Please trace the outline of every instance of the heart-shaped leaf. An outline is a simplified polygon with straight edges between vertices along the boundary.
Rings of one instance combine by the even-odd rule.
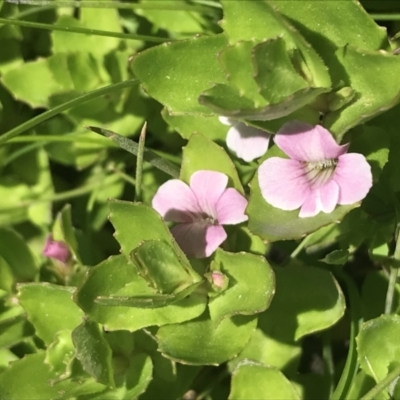
[[[223,319],[237,314],[250,315],[258,313],[265,310],[268,306],[272,298],[275,289],[273,272],[271,268],[263,257],[245,253],[228,253],[218,248],[214,261],[211,266],[211,271],[220,271],[229,277],[229,284],[226,290],[209,300],[209,309],[211,318],[214,322],[219,323]]]
[[[308,334],[326,329],[334,325],[343,316],[345,309],[345,301],[344,296],[338,284],[331,273],[323,269],[304,265],[298,262],[292,261],[288,266],[275,268],[276,284],[276,292],[269,308],[259,315],[259,327],[268,334],[273,332],[273,337],[286,341],[297,340]]]
[[[165,325],[159,329],[156,336],[159,344],[159,350],[167,357],[185,364],[200,365],[213,365],[220,364],[236,356],[245,346],[257,324],[257,319],[252,316],[243,316],[239,315],[229,318],[225,318],[218,324],[212,321],[207,312],[196,319],[179,324]]]

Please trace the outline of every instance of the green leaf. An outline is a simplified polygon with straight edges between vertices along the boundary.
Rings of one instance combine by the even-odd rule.
[[[72,334],[72,340],[76,349],[76,357],[82,364],[84,370],[98,382],[108,386],[115,386],[113,374],[113,368],[111,363],[112,359],[112,352],[110,347],[104,336],[104,335],[98,324],[86,319],[85,318],[81,325],[75,328]]]
[[[349,257],[349,251],[347,250],[335,250],[328,254],[322,259],[320,261],[324,262],[327,264],[340,265],[344,265],[347,261]]]
[[[374,183],[378,181],[384,167],[388,161],[389,157],[390,135],[388,131],[383,127],[363,125],[352,130],[351,133],[351,138],[349,152],[354,152],[363,154],[371,166]]]
[[[106,306],[96,301],[100,297],[118,296],[127,297],[148,297],[157,295],[138,274],[134,265],[128,263],[126,256],[114,256],[92,268],[84,281],[75,294],[75,299],[78,305],[95,321],[104,325],[106,330],[117,330],[124,329],[130,331],[134,331],[148,326],[178,323],[198,317],[205,310],[207,300],[205,295],[193,294],[173,304],[157,308],[144,308],[120,306]]]
[[[0,321],[0,348],[8,348],[13,346],[21,342],[34,335],[34,329],[31,324],[27,320],[26,315],[17,315]],[[4,312],[2,316],[4,319]]]
[[[189,288],[191,292],[203,279],[194,271],[186,258],[181,258],[176,254],[171,246],[167,243],[160,241],[151,240],[143,243],[130,254],[138,270],[138,273],[155,289],[160,293],[173,294],[177,295],[181,292],[187,293]]]
[[[231,318],[225,318],[217,325],[210,318],[207,312],[195,319],[178,324],[173,324],[162,326],[158,331],[156,336],[159,344],[159,350],[165,356],[169,358],[186,364],[197,365],[213,365],[220,364],[236,356],[245,346],[256,326],[257,320],[255,317],[238,315]]]
[[[275,290],[274,274],[271,268],[263,257],[245,253],[228,253],[218,248],[214,260],[216,262],[211,264],[211,271],[220,271],[229,277],[229,284],[227,289],[217,296],[210,299],[209,304],[209,310],[211,318],[215,323],[219,323],[223,319],[237,314],[248,315],[256,314],[261,312],[268,308]]]
[[[259,236],[252,234],[246,226],[241,226],[236,230],[235,247],[234,247],[236,251],[244,251],[255,254],[262,255],[266,255],[269,245],[264,242]]]
[[[218,62],[217,55],[227,44],[225,35],[198,37],[173,43],[168,43],[145,50],[135,57],[132,63],[134,73],[143,85],[147,93],[166,106],[170,113],[177,114],[197,114],[210,115],[212,111],[198,103],[198,96],[209,87],[211,83],[221,83],[225,81],[225,74]]]
[[[224,49],[219,55],[219,61],[226,71],[229,83],[233,86],[236,87],[241,95],[249,98],[253,101],[256,108],[266,105],[267,102],[260,91],[254,76],[256,72],[262,72],[258,70],[254,70],[255,67],[252,62],[252,55],[253,49],[257,43],[256,41],[239,41]]]
[[[297,340],[306,335],[329,328],[339,321],[345,312],[345,300],[338,284],[331,273],[325,270],[305,265],[292,261],[288,266],[275,268],[276,284],[276,292],[269,308],[259,315],[259,327],[268,334],[272,332],[274,337],[284,341],[290,341]]]
[[[282,210],[274,207],[265,201],[261,194],[258,181],[258,175],[257,173],[250,184],[251,190],[250,200],[247,209],[247,213],[249,217],[249,228],[253,233],[258,235],[264,239],[271,241],[295,239],[305,236],[305,235],[333,222],[338,222],[350,211],[359,205],[359,203],[343,206],[337,206],[335,210],[329,214],[321,212],[314,217],[306,218],[299,218],[299,210],[289,211]],[[274,145],[268,151],[264,160],[275,156],[284,158],[288,157]]]
[[[348,77],[345,82],[346,86],[351,86],[357,93],[356,97],[350,104],[339,110],[329,113],[324,120],[324,125],[340,140],[345,132],[351,128],[396,105],[400,99],[400,76],[398,73],[400,66],[400,58],[391,54],[383,52],[373,52],[360,50],[349,45],[337,50],[337,56],[342,68],[344,68]]]
[[[229,177],[229,185],[237,189],[240,193],[244,193],[238,174],[232,161],[224,149],[205,136],[198,134],[193,134],[190,138],[188,144],[184,147],[182,165],[180,177],[185,182],[189,183],[191,175],[198,170],[212,170],[224,173]]]
[[[170,114],[167,109],[163,108],[162,115],[163,119],[185,139],[189,139],[192,134],[201,134],[212,140],[217,140],[225,142],[226,137],[229,127],[223,124],[219,121],[217,116],[211,116],[179,115],[175,116]]]
[[[138,152],[138,144],[132,140],[128,139],[123,136],[111,131],[101,128],[90,126],[86,127],[94,132],[95,132],[111,139],[119,145],[123,149],[137,156]],[[144,149],[143,159],[162,171],[173,177],[178,177],[179,173],[179,169],[172,163],[160,157],[155,153],[148,149]]]
[[[0,228],[0,255],[8,265],[14,278],[14,283],[33,280],[36,276],[38,271],[37,263],[32,254],[24,239],[14,231],[6,228]]]
[[[241,353],[234,359],[229,362],[229,368],[232,372],[240,362],[246,359],[248,359],[262,363],[290,373],[297,374],[298,365],[300,361],[300,357],[302,352],[301,343],[298,343],[279,340],[279,339],[267,334],[260,329],[256,329],[253,333],[249,341]]]
[[[123,306],[128,307],[149,308],[153,308],[162,307],[171,304],[180,299],[184,297],[179,297],[175,295],[162,294],[158,294],[154,294],[138,296],[138,295],[132,297],[124,296],[98,296],[95,300],[96,303],[101,305],[108,306]]]
[[[75,230],[72,224],[71,208],[71,204],[66,204],[61,211],[57,214],[54,225],[53,230],[54,235],[53,240],[59,240],[64,241],[69,247],[69,248],[76,258],[78,260],[80,260],[80,257],[78,253],[78,243],[76,237]]]
[[[70,379],[58,382],[58,377],[55,372],[51,371],[51,366],[45,362],[46,353],[40,349],[37,353],[25,355],[25,357],[14,362],[4,372],[0,374],[0,392],[2,396],[2,400],[29,399],[43,399],[68,400],[75,397],[75,395],[86,395],[104,389],[104,386],[92,381],[88,379],[79,379],[78,381]]]
[[[400,316],[396,315],[381,315],[380,317],[366,322],[362,325],[358,336],[357,336],[358,360],[363,371],[368,375],[374,378],[377,384],[384,379],[391,370],[394,365],[400,363],[400,349],[398,345],[398,340],[400,333]]]
[[[120,360],[121,364],[125,367],[123,371],[118,371],[118,376],[116,376],[116,388],[106,390],[98,394],[93,395],[88,399],[93,400],[110,400],[131,399],[135,399],[145,391],[152,379],[153,367],[151,357],[143,353],[133,355],[129,363],[127,360]]]
[[[28,320],[32,323],[38,336],[48,345],[53,342],[56,332],[67,329],[73,329],[80,324],[83,313],[72,300],[72,294],[76,288],[65,287],[44,282],[42,283],[20,284],[18,287],[19,292],[18,297],[20,303],[25,310],[28,316]]]
[[[88,35],[83,35],[78,33],[58,31],[54,31],[51,33],[52,43],[52,50],[54,54],[66,53],[83,52],[91,52],[96,47],[94,42],[100,38],[95,37]],[[61,26],[84,28],[85,26],[82,22],[70,16],[66,15],[61,15],[54,23]]]
[[[115,229],[115,236],[121,246],[121,252],[128,258],[132,250],[138,247],[143,241],[154,240],[160,240],[172,245],[174,249],[181,258],[185,257],[179,248],[161,217],[154,209],[146,205],[138,203],[131,203],[123,201],[110,200],[109,205],[110,213],[109,218]]]
[[[250,40],[261,42],[279,37],[283,39],[286,44],[287,51],[294,56],[293,60],[299,72],[313,87],[328,88],[331,86],[331,81],[326,67],[317,53],[289,23],[276,10],[276,6],[275,2],[271,5],[264,1],[254,2],[239,2],[223,0],[224,18],[221,24],[228,37],[231,44],[241,40]]]
[[[288,54],[284,40],[281,38],[275,38],[256,45],[253,50],[253,54],[256,71],[255,79],[258,84],[260,89],[260,93],[272,103],[278,103],[290,95],[296,92],[307,88],[307,82],[297,72],[292,64]]]
[[[198,15],[194,13],[176,9],[168,10],[168,7],[180,7],[185,4],[178,0],[173,1],[159,0],[160,9],[146,9],[146,8],[135,10],[135,13],[144,17],[150,21],[156,29],[160,30],[161,29],[169,31],[172,34],[176,33],[191,34],[195,34],[201,32],[203,29],[202,22]],[[148,5],[153,6],[157,4],[157,1],[151,0],[141,0],[140,4],[145,6]],[[165,9],[161,8],[165,7]]]
[[[38,59],[38,60],[27,62],[16,68],[5,73],[2,77],[2,81],[7,88],[11,91],[16,99],[23,101],[34,107],[48,107],[50,96],[64,89],[64,85],[58,82],[51,71],[48,59]]]
[[[72,365],[73,361],[75,358],[75,349],[72,341],[71,334],[71,330],[67,330],[63,330],[56,333],[54,342],[53,342],[48,346],[45,361],[47,365],[49,363],[51,372],[53,372],[59,377],[58,379],[62,380],[71,377]]]
[[[231,389],[229,399],[234,400],[246,400],[250,399],[267,400],[285,399],[286,400],[300,400],[300,397],[294,387],[280,371],[262,364],[256,363],[249,360],[245,360],[239,364],[233,373]]]
[[[75,89],[79,92],[87,92],[95,89],[110,81],[108,79],[104,82],[100,75],[100,70],[99,63],[97,60],[92,54],[84,52],[77,52],[72,54],[67,54],[67,67]]]
[[[57,376],[50,372],[50,366],[44,362],[46,353],[42,351],[37,352],[39,353],[26,355],[24,358],[12,363],[10,367],[0,374],[0,391],[3,400],[28,399],[56,399],[59,395],[57,386],[50,385],[49,382]]]
[[[364,395],[376,385],[375,380],[368,375],[366,375],[361,369],[355,378],[353,383],[348,394],[347,398],[352,399],[361,399],[363,395]],[[387,400],[388,396],[382,392],[375,396],[374,395],[374,399],[379,400]]]
[[[338,2],[320,2],[312,0],[280,0],[274,2],[275,8],[291,21],[291,22],[324,59],[329,55],[333,55],[336,48],[350,44],[364,50],[377,50],[382,48],[388,50],[389,45],[386,33],[365,11],[360,3],[350,0]],[[349,20],[354,22],[350,25],[342,17],[344,15],[348,16]]]
[[[116,8],[112,9],[108,8],[99,8],[83,7],[80,11],[80,20],[84,26],[86,26],[91,29],[113,32],[123,32],[122,23],[121,25],[119,12]],[[103,55],[108,53],[112,50],[117,48],[121,43],[121,39],[106,36],[98,37],[91,36],[92,46],[90,50],[97,55]],[[81,39],[80,37],[78,40],[74,40],[75,43]]]
[[[275,37],[281,36],[289,45],[289,49],[292,49],[296,46],[292,36],[288,31],[286,21],[266,2],[250,2],[246,3],[223,0],[224,18],[220,24],[229,38],[229,43],[233,44],[241,40],[250,41],[254,39],[259,42]]]

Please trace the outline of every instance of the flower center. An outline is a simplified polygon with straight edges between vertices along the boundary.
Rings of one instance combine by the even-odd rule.
[[[330,180],[333,175],[335,170],[338,163],[338,159],[330,159],[326,160],[317,161],[309,162],[304,162],[305,167],[305,171],[307,179],[311,186],[317,187],[321,187]]]
[[[204,213],[198,213],[200,214],[196,214],[196,221],[201,222],[202,222],[207,225],[218,225],[218,220],[215,218]]]

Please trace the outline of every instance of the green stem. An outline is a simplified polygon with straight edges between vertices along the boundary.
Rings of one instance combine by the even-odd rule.
[[[391,266],[390,269],[390,274],[388,288],[386,296],[385,307],[385,314],[390,314],[392,313],[394,294],[396,288],[396,284],[398,273],[398,268],[395,266]]]
[[[109,141],[104,138],[98,136],[86,135],[80,133],[76,134],[75,133],[61,136],[53,135],[31,135],[21,136],[11,139],[8,143],[19,143],[42,142],[43,144],[47,144],[50,142],[75,142],[100,144],[107,147],[111,146],[113,147],[117,147],[114,143]]]
[[[56,3],[52,3],[54,4],[49,4],[41,6],[34,7],[30,7],[27,9],[9,17],[9,19],[18,19],[23,18],[36,13],[52,9],[56,7]]]
[[[128,183],[135,187],[136,185],[136,183],[134,179],[130,176],[122,171],[118,170],[115,170],[116,175],[117,174]]]
[[[111,37],[124,39],[145,41],[157,43],[163,43],[168,41],[172,41],[175,39],[167,38],[162,38],[142,35],[130,34],[92,29],[86,28],[82,28],[74,26],[68,26],[47,24],[34,22],[24,21],[13,19],[0,18],[0,23],[20,26],[34,28],[56,31],[70,32],[90,35]]]
[[[143,159],[151,164],[155,167],[169,175],[175,178],[179,178],[179,168],[175,165],[167,160],[160,157],[157,154],[150,150],[145,148],[143,154]],[[138,144],[131,140],[123,136],[111,131],[102,128],[90,126],[86,128],[94,132],[102,135],[109,138],[115,142],[123,149],[127,151],[136,156],[138,155]]]
[[[396,368],[390,373],[379,383],[360,399],[361,400],[371,400],[375,399],[377,395],[381,392],[393,381],[400,375],[400,366]]]
[[[349,349],[345,364],[341,376],[334,392],[331,397],[331,400],[343,400],[347,398],[347,395],[351,387],[358,370],[358,365],[356,343],[355,339],[358,334],[360,325],[362,322],[362,309],[361,302],[357,288],[351,278],[339,268],[335,268],[335,276],[344,283],[347,290],[348,298],[348,304],[347,308],[350,312],[351,321],[350,324],[350,341]]]
[[[32,144],[25,146],[24,146],[11,154],[6,158],[1,161],[0,164],[3,168],[9,164],[25,154],[30,152],[38,148],[42,147],[42,143],[32,143]]]
[[[114,84],[101,88],[80,96],[74,99],[57,106],[21,124],[0,136],[0,144],[2,144],[26,131],[31,128],[48,119],[69,109],[93,99],[118,90],[129,87],[136,83],[136,79],[132,80],[129,80]]]
[[[326,371],[326,375],[328,375],[330,384],[329,387],[329,398],[332,393],[334,389],[334,377],[335,371],[333,359],[331,343],[328,335],[326,333],[323,337],[323,357],[325,364]]]
[[[400,235],[397,231],[396,245],[393,257],[393,261],[390,267],[390,272],[388,288],[386,296],[385,307],[385,314],[391,314],[393,306],[394,293],[395,293],[399,267],[400,261]]]
[[[145,122],[142,129],[140,134],[139,139],[136,164],[136,178],[135,195],[135,199],[133,199],[137,202],[141,201],[141,188],[142,182],[143,162],[143,158],[145,147],[146,130],[147,126],[147,122]]]
[[[292,253],[291,252],[290,258],[296,258],[296,257],[303,249],[307,243],[310,236],[306,236],[295,249]]]

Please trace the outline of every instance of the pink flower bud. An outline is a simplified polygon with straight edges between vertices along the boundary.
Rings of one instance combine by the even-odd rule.
[[[216,272],[211,273],[212,283],[219,288],[223,288],[223,287],[225,283],[225,276],[221,273],[216,271]]]
[[[67,262],[71,255],[68,247],[65,242],[59,241],[54,241],[51,234],[47,237],[46,241],[45,246],[42,253],[44,256],[55,259],[65,264]]]

